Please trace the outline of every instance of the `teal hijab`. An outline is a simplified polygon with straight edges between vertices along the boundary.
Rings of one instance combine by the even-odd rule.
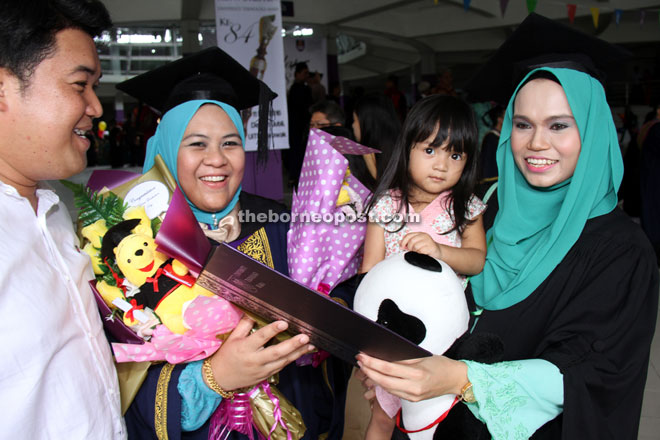
[[[191,100],[172,108],[164,114],[154,135],[148,140],[143,172],[147,171],[153,167],[155,156],[160,154],[169,170],[179,185],[177,160],[180,144],[189,122],[200,107],[205,104],[214,104],[219,106],[226,112],[237,129],[243,145],[245,145],[245,138],[242,120],[237,110],[233,107],[222,102],[211,100]],[[234,207],[238,201],[241,190],[240,185],[230,202],[223,210],[216,212],[209,212],[203,211],[196,207],[184,193],[184,195],[196,218],[200,222],[208,224],[212,228],[216,228],[215,223],[227,215]]]
[[[561,261],[578,239],[588,219],[611,212],[617,205],[617,192],[623,176],[623,164],[616,131],[603,88],[599,82],[587,74],[575,70],[562,68],[541,68],[530,72],[517,88],[507,107],[497,153],[497,161],[499,172],[498,196],[499,210],[487,237],[489,244],[485,266],[482,273],[471,278],[474,297],[478,306],[488,310],[505,309],[527,298],[550,274]],[[530,185],[515,164],[511,148],[512,120],[515,96],[528,77],[538,70],[550,71],[561,83],[579,130],[581,141],[581,149],[573,177],[550,188],[538,188]]]

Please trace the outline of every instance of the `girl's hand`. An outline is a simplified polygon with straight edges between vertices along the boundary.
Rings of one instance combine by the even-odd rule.
[[[375,383],[370,379],[366,375],[361,369],[357,369],[354,374],[356,378],[360,381],[365,391],[363,397],[367,400],[371,402],[375,397],[375,388],[374,390]]]
[[[266,347],[265,346],[274,336],[288,328],[288,323],[281,321],[276,321],[250,334],[255,322],[244,316],[228,338],[211,357],[210,363],[217,383],[226,391],[231,391],[241,388],[254,385],[273,375],[302,355],[315,349],[312,345],[308,345],[309,339],[308,335],[298,335],[278,344]]]
[[[423,358],[397,362],[389,362],[377,359],[361,353],[357,356],[358,364],[366,376],[392,394],[407,400],[415,402],[447,394],[459,394],[463,386],[468,382],[467,373],[467,366],[464,362],[456,361],[440,355]]]
[[[442,259],[442,246],[434,241],[429,234],[421,232],[413,232],[405,235],[400,244],[401,248],[430,256],[440,260]]]

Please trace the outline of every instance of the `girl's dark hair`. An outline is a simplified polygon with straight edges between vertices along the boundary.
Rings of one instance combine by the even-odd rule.
[[[453,228],[445,232],[445,234],[455,230],[462,234],[465,227],[474,221],[467,219],[468,206],[474,190],[477,174],[477,153],[478,131],[473,110],[466,102],[459,98],[448,95],[432,95],[417,102],[407,115],[386,169],[375,191],[375,195],[369,203],[368,209],[372,208],[379,198],[389,190],[395,188],[401,191],[400,209],[408,215],[408,205],[410,201],[410,189],[412,184],[409,171],[409,158],[413,146],[426,140],[438,129],[436,136],[430,146],[439,148],[448,139],[449,147],[454,152],[466,154],[467,158],[463,172],[457,184],[452,188],[448,208],[450,215],[453,207]]]
[[[15,1],[3,2],[0,14],[0,66],[7,69],[18,78],[24,90],[28,85],[30,77],[36,67],[55,50],[56,35],[59,31],[70,28],[79,29],[93,37],[100,35],[104,30],[108,30],[112,25],[109,14],[102,2],[98,0],[32,0],[28,1]]]
[[[387,164],[390,160],[390,156],[394,148],[395,142],[401,130],[401,124],[398,117],[391,99],[383,94],[370,94],[364,96],[358,100],[354,109],[359,121],[361,136],[359,143],[366,146],[380,150],[382,152],[376,155],[377,179],[379,180],[383,174]]]

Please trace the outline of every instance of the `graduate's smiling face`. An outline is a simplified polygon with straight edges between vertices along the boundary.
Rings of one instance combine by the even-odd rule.
[[[241,139],[238,130],[224,110],[219,106],[212,104],[206,104],[200,107],[188,124],[179,147],[177,159],[177,173],[181,188],[190,201],[198,208],[207,212],[216,212],[225,208],[233,198],[243,179],[245,156]]]
[[[536,187],[550,187],[571,178],[575,170],[581,149],[580,134],[564,91],[560,84],[548,79],[538,78],[529,82],[519,90],[514,103],[513,125],[511,135],[511,148],[516,165],[529,184]]]

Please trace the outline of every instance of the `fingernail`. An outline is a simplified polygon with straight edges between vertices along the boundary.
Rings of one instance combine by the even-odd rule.
[[[361,367],[362,369],[363,365],[361,361],[359,361],[357,362],[357,363],[360,369]]]
[[[309,346],[308,344],[308,351],[314,351],[316,349],[314,345],[310,344]]]
[[[285,330],[287,327],[287,323],[285,322],[280,322],[277,324],[277,328],[280,330]]]
[[[309,337],[306,335],[301,335],[299,339],[299,340],[301,344],[307,344],[305,343],[309,342]]]

